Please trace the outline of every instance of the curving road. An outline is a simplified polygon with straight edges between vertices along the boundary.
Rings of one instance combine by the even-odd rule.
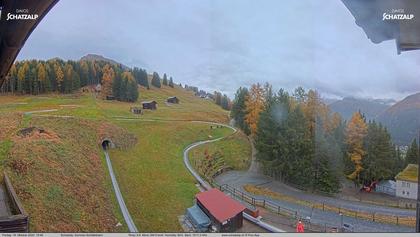
[[[183,156],[183,160],[186,167],[193,176],[199,183],[199,184],[207,190],[212,188],[212,186],[207,182],[196,172],[192,166],[189,161],[188,154],[190,150],[196,147],[204,144],[218,141],[226,137],[221,137],[215,139],[202,141],[196,142],[192,144],[191,144],[184,149]],[[206,123],[214,124],[215,125],[227,127],[235,131],[231,134],[237,133],[237,129],[228,125],[211,122],[195,121],[191,121],[193,122]]]
[[[135,233],[135,232],[139,232],[133,221],[124,201],[123,197],[119,188],[119,186],[114,173],[108,152],[104,150],[106,161],[109,171],[110,176],[117,200],[126,223],[130,232]]]
[[[299,200],[305,200],[311,202],[324,203],[333,206],[340,207],[356,211],[367,211],[373,213],[379,213],[387,215],[414,216],[416,211],[382,206],[371,205],[354,201],[349,201],[331,197],[327,197],[310,193],[295,189],[260,173],[256,157],[256,150],[252,143],[252,162],[249,171],[229,171],[216,177],[216,182],[221,185],[227,184],[244,192],[243,186],[247,184],[251,184],[271,189],[272,191],[288,195]],[[321,225],[340,226],[342,221],[353,225],[356,232],[412,232],[415,230],[410,227],[387,224],[363,220],[346,216],[341,216],[333,212],[324,211],[293,203],[270,198],[269,197],[249,194],[255,198],[265,199],[283,207],[288,209],[297,211],[299,216],[307,217],[311,217],[311,222]]]
[[[204,189],[211,189],[212,187],[209,183],[204,180],[194,169],[190,163],[188,158],[188,154],[190,150],[196,147],[204,144],[218,141],[226,137],[221,137],[219,138],[196,142],[191,144],[184,149],[183,156],[183,161],[185,165],[188,170]],[[120,206],[122,212],[127,223],[129,227],[133,228],[134,232],[138,232],[131,218],[120,193],[117,182],[113,173],[111,163],[109,159],[109,156],[105,150],[107,161],[114,187]],[[238,131],[235,127],[228,125],[215,122],[196,120],[180,120],[152,119],[142,119],[122,117],[116,118],[116,120],[136,121],[157,122],[170,122],[177,121],[199,123],[209,124],[214,125],[226,127],[232,129],[233,133],[228,136],[234,134]],[[269,224],[259,219],[254,218],[248,214],[244,213],[244,218],[253,223],[271,232],[285,232],[284,230],[280,229]]]
[[[184,149],[183,156],[183,160],[186,167],[203,188],[207,190],[212,188],[212,186],[201,177],[194,169],[190,163],[188,158],[188,154],[190,150],[196,147],[204,144],[209,143],[215,142],[225,138],[226,137],[221,137],[219,138],[196,142],[192,144],[191,144]],[[253,217],[245,213],[243,213],[244,218],[253,223],[271,232],[278,233],[283,232],[287,232],[279,228],[273,226],[259,219]],[[237,132],[237,129],[229,125],[211,122],[199,121],[192,121],[190,122],[195,122],[211,124],[227,127],[233,130],[234,131],[231,135]]]

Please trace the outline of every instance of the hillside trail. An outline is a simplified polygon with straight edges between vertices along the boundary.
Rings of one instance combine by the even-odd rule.
[[[258,161],[257,160],[257,150],[256,150],[253,138],[252,139],[249,135],[248,138],[248,139],[251,146],[252,151],[251,152],[251,162],[250,166],[248,170],[248,173],[254,174],[258,174],[260,171],[260,165]]]

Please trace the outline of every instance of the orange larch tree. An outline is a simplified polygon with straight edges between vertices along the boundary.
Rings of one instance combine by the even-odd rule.
[[[103,69],[102,86],[101,90],[102,98],[106,98],[106,96],[111,96],[112,94],[112,86],[115,75],[114,71],[110,65],[108,64],[106,65],[105,65]]]
[[[259,118],[260,113],[264,110],[265,97],[264,88],[258,83],[252,85],[248,95],[245,102],[246,110],[245,120],[247,124],[248,124],[251,131],[251,135],[255,135]]]
[[[355,169],[347,178],[354,180],[359,178],[360,172],[363,170],[362,161],[363,156],[367,153],[363,149],[363,141],[367,133],[367,125],[359,111],[353,114],[353,115],[347,126],[346,131],[346,142],[349,148],[349,156],[351,160],[355,164]]]

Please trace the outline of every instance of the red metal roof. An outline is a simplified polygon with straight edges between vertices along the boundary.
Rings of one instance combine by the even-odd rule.
[[[246,209],[242,204],[231,198],[219,190],[214,188],[206,192],[202,192],[196,195],[197,200],[220,222],[222,223],[230,218],[235,216]]]

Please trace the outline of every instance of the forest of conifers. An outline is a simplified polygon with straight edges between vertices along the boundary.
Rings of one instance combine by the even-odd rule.
[[[334,193],[339,191],[341,180],[345,177],[357,183],[368,184],[374,181],[385,179],[391,179],[409,163],[415,163],[419,157],[416,141],[410,147],[407,154],[403,157],[398,147],[393,144],[390,134],[384,126],[374,121],[367,121],[363,114],[356,112],[349,121],[343,121],[338,113],[332,113],[316,91],[312,90],[306,91],[301,88],[297,88],[292,95],[282,89],[274,93],[271,85],[254,84],[250,89],[243,88],[238,89],[232,106],[231,117],[235,119],[237,126],[254,139],[257,152],[257,158],[261,163],[265,173],[272,176],[305,189],[317,190],[323,192]]]

